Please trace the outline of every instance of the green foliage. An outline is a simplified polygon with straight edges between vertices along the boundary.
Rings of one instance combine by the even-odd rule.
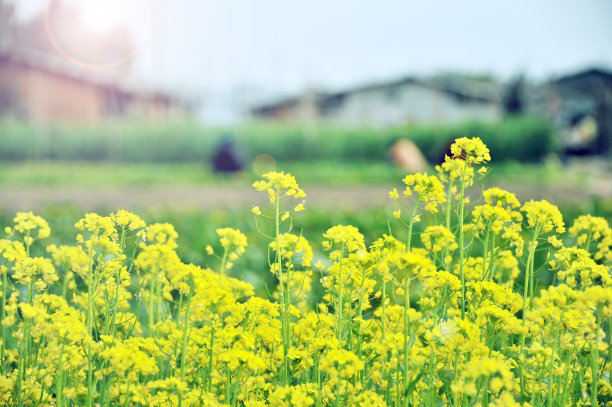
[[[10,119],[0,120],[0,160],[99,160],[123,162],[196,162],[210,159],[218,143],[225,138],[233,138],[252,157],[267,153],[279,161],[314,160],[337,160],[380,161],[386,159],[389,148],[395,141],[404,138],[413,140],[432,163],[439,161],[455,138],[479,136],[495,153],[493,159],[497,162],[511,159],[523,161],[538,161],[554,149],[554,136],[551,125],[540,118],[516,117],[497,123],[467,123],[449,126],[407,126],[388,129],[361,128],[349,128],[333,126],[304,126],[297,124],[254,123],[236,128],[203,128],[193,121],[161,122],[144,122],[130,121],[110,122],[100,125],[48,125],[23,123]]]
[[[209,165],[199,162],[171,163],[133,163],[62,161],[19,161],[0,163],[0,184],[16,186],[88,186],[92,187],[107,186],[123,187],[127,186],[184,185],[205,185],[215,184],[241,186],[254,182],[258,177],[248,165],[243,172],[223,175],[216,174]],[[276,169],[298,175],[306,184],[327,185],[353,185],[363,183],[394,183],[406,174],[402,169],[385,162],[327,161],[297,161],[276,163]],[[541,173],[540,164],[530,166],[533,173]]]
[[[238,229],[246,234],[250,243],[235,272],[237,276],[250,282],[262,293],[273,283],[272,275],[267,269],[268,265],[265,253],[257,249],[266,243],[255,227],[254,217],[247,208],[231,210],[215,210],[211,211],[158,209],[150,208],[140,210],[142,217],[148,224],[157,222],[173,224],[179,234],[177,253],[185,262],[203,265],[211,262],[205,251],[205,246],[211,244],[219,253],[217,228],[227,226]],[[295,221],[299,226],[299,230],[293,230],[298,234],[302,233],[310,238],[313,248],[321,248],[322,234],[330,225],[344,224],[356,226],[369,242],[377,236],[389,233],[390,208],[375,208],[354,210],[348,209],[325,209],[308,206],[308,210],[295,214]],[[49,221],[52,233],[46,244],[62,244],[75,239],[74,223],[82,216],[82,210],[75,206],[50,206],[37,213]],[[594,215],[612,220],[612,201],[586,200],[580,205],[567,205],[560,208],[568,225],[576,218],[587,210]],[[0,210],[0,224],[10,224],[14,216],[13,212]],[[405,231],[395,225],[391,231],[401,239],[406,239]],[[42,256],[46,253],[43,246],[34,246],[33,255]],[[415,225],[415,234],[428,224],[422,225]],[[100,213],[113,212],[116,208],[107,208]]]
[[[381,160],[386,158],[390,147],[399,139],[408,139],[414,142],[431,163],[435,163],[442,159],[451,143],[457,138],[465,137],[469,138],[480,137],[495,153],[494,161],[498,162],[507,160],[538,161],[554,150],[554,133],[549,123],[542,119],[527,117],[514,117],[499,123],[480,123],[472,122],[449,126],[407,126],[388,129],[325,127],[318,128],[259,123],[239,130],[237,139],[243,141],[253,155],[268,154],[279,160],[333,159]]]

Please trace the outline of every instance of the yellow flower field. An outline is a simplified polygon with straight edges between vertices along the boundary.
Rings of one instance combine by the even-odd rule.
[[[458,138],[436,175],[412,174],[404,178],[405,190],[390,190],[389,196],[397,205],[388,222],[405,226],[407,239],[385,234],[370,242],[352,225],[332,225],[323,236],[327,257],[318,259],[292,214],[307,209],[304,192],[290,174],[271,172],[252,186],[267,195],[271,204],[253,208],[254,223],[270,243],[266,248],[269,268],[279,282],[266,299],[255,295],[252,285],[231,277],[235,264],[247,246],[247,237],[237,229],[218,228],[221,252],[206,246],[212,264],[206,268],[184,263],[176,253],[178,235],[172,224],[147,224],[137,215],[120,210],[107,217],[89,213],[75,225],[78,235],[72,244],[46,247],[47,257],[30,257],[30,249],[45,242],[52,232],[44,219],[31,213],[18,213],[0,241],[1,302],[0,327],[0,404],[15,406],[405,406],[612,406],[610,337],[612,332],[612,231],[606,219],[583,215],[567,228],[557,207],[546,201],[520,203],[512,193],[496,188],[484,190],[480,199],[470,203],[467,192],[486,174],[490,150],[478,139]],[[317,279],[325,290],[322,300],[315,304],[310,293]],[[549,273],[555,275],[550,286],[540,277]],[[422,234],[413,232],[416,222],[423,223]]]

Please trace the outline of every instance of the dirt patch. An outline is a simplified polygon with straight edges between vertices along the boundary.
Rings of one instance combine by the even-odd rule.
[[[0,187],[0,207],[10,211],[38,210],[49,205],[72,205],[87,211],[122,208],[132,210],[155,207],[170,207],[178,210],[195,208],[204,209],[242,208],[266,203],[265,195],[247,186],[242,187],[228,186],[198,186],[162,187],[156,186],[144,188],[112,187],[93,188],[81,187]],[[314,186],[305,188],[307,194],[306,205],[327,208],[362,208],[389,205],[388,192],[394,185],[365,185],[363,186],[337,187]],[[601,178],[583,186],[578,190],[573,186],[543,187],[518,183],[510,183],[499,186],[516,194],[521,201],[532,199],[545,199],[558,204],[575,204],[594,198],[612,198],[612,180]],[[474,199],[480,190],[474,188],[471,193]]]

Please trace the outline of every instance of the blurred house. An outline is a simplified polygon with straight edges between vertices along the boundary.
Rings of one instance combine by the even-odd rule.
[[[164,92],[132,85],[128,81],[129,61],[114,69],[94,69],[76,64],[60,54],[53,46],[46,31],[44,16],[22,24],[13,23],[13,8],[0,0],[0,116],[9,115],[26,120],[49,122],[82,122],[97,123],[109,118],[128,117],[162,119],[186,114],[189,109],[180,97]],[[106,60],[114,60],[132,47],[129,38],[121,27],[98,39],[94,36],[79,44],[73,45],[70,51],[89,61],[101,56]],[[50,11],[58,25],[57,32],[58,37],[87,37],[87,31],[77,23],[78,15],[58,1],[53,1]],[[73,21],[73,24],[63,25],[61,21]],[[121,44],[118,48],[112,45]]]
[[[97,123],[109,118],[126,117],[160,119],[180,116],[187,113],[188,108],[180,98],[167,93],[144,89],[139,89],[122,84],[114,80],[108,80],[80,69],[75,69],[67,62],[48,56],[38,55],[16,50],[0,50],[0,116],[9,115],[28,120],[47,122],[60,122],[64,121]]]
[[[465,121],[496,121],[502,118],[504,111],[502,102],[503,86],[487,78],[475,78],[458,75],[444,75],[426,79],[411,77],[389,82],[379,83],[331,93],[307,93],[303,95],[252,107],[251,114],[255,118],[285,121],[321,121],[346,125],[370,125],[381,127],[412,123],[435,124],[450,124]]]
[[[527,113],[544,115],[550,118],[558,129],[560,140],[567,153],[580,155],[603,154],[612,154],[612,72],[593,68],[551,80],[526,92],[525,101],[525,109]]]

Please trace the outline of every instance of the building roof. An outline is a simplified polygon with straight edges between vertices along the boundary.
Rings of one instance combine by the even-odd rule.
[[[445,75],[426,79],[414,77],[405,77],[388,81],[367,84],[334,92],[315,92],[310,95],[313,101],[319,107],[324,108],[328,105],[333,105],[335,101],[340,100],[350,95],[378,90],[392,89],[409,84],[413,84],[419,86],[439,91],[464,100],[485,103],[501,103],[502,97],[502,86],[493,82],[479,80],[464,76],[454,75]],[[285,98],[255,106],[250,110],[255,114],[267,114],[279,109],[292,107],[304,102],[309,95],[301,95]]]
[[[111,90],[127,96],[142,97],[167,101],[181,102],[183,98],[165,91],[139,86],[130,82],[120,75],[114,75],[104,70],[97,70],[78,66],[66,60],[60,56],[51,55],[47,53],[31,49],[27,49],[3,46],[5,47],[0,47],[0,62],[5,61],[21,66],[25,66],[57,76],[94,85]]]
[[[601,68],[596,67],[577,72],[567,75],[561,77],[553,81],[558,84],[564,84],[590,77],[596,77],[601,78],[612,83],[612,71]]]

